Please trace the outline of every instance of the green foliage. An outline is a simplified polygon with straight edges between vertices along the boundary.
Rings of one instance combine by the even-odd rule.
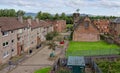
[[[22,16],[26,13],[24,11],[20,10],[17,11],[17,16]]]
[[[33,19],[32,16],[23,16],[23,19]]]
[[[43,68],[34,72],[35,73],[50,73],[48,72],[52,69],[49,67],[45,68]]]
[[[73,24],[67,24],[67,28],[69,31],[73,31]]]
[[[53,40],[53,36],[54,37],[52,33],[47,33],[46,38],[46,40],[50,40],[48,41]]]
[[[42,13],[41,10],[39,13],[38,11],[36,18],[38,18],[42,20],[50,19],[51,21],[53,18],[53,17],[50,13],[44,12],[46,13]]]
[[[90,19],[94,20],[95,19],[114,19],[118,17],[113,16],[90,16]]]
[[[84,56],[97,55],[105,55],[114,54],[118,54],[118,53],[117,49],[120,48],[120,47],[114,44],[109,44],[103,41],[93,42],[76,42],[72,41],[69,43],[69,47],[68,47],[66,55],[68,56],[71,55],[76,56],[77,55],[82,56],[80,55]]]
[[[46,38],[46,40],[50,40],[48,41],[52,40],[54,40],[52,39],[58,35],[58,32],[54,31],[54,32],[47,33]]]
[[[57,12],[54,17],[54,20],[59,20],[60,18]]]
[[[15,17],[16,15],[16,13],[14,9],[0,9],[0,17]]]
[[[60,16],[57,12],[54,16],[52,14],[43,12],[39,11],[41,12],[38,12],[36,18],[38,18],[42,20],[50,19],[51,20],[57,20],[61,19],[62,20],[66,20],[66,23],[69,24],[73,24],[73,17],[72,16],[68,16],[64,13],[63,12]]]
[[[66,20],[67,16],[66,17],[65,13],[62,13],[60,17],[60,19]]]
[[[69,37],[70,42],[73,38],[73,31],[72,31]]]
[[[56,46],[57,46],[55,42],[53,41],[51,41],[47,44],[49,45],[49,49],[55,50]]]
[[[99,66],[103,73],[120,73],[120,60],[111,62],[103,60],[104,61],[97,61],[98,66]]]

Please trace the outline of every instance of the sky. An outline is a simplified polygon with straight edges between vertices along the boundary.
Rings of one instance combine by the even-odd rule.
[[[0,9],[15,9],[16,11],[19,10],[24,10],[26,12],[31,12],[36,13],[40,11],[44,12],[48,12],[52,14],[65,12],[66,14],[70,14],[76,12],[76,9],[80,9],[79,13],[83,14],[83,13],[87,14],[98,15],[115,16],[120,16],[120,0],[1,0],[0,3]]]

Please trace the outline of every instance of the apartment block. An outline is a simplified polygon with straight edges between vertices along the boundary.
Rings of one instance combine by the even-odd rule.
[[[15,17],[0,17],[0,63],[5,63],[12,57],[18,55],[22,55],[20,54],[24,53],[28,51],[28,49],[32,49],[37,47],[37,46],[41,44],[41,42],[45,41],[46,39],[45,40],[45,35],[50,32],[54,31],[53,26],[53,25],[48,23],[45,21],[36,19],[34,20],[31,19],[23,20],[21,16],[17,17],[19,18]]]

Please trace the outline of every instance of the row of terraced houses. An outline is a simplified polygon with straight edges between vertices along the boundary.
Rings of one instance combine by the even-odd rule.
[[[21,55],[22,53],[27,52],[29,48],[33,48],[41,44],[41,42],[45,41],[46,39],[45,40],[45,35],[50,32],[55,31],[62,32],[62,30],[64,30],[66,26],[66,22],[65,20],[61,20],[49,21],[50,22],[46,21],[37,19],[33,20],[31,19],[23,20],[22,16],[18,16],[20,17],[0,17],[0,64],[3,63],[7,62],[10,58],[17,55]]]

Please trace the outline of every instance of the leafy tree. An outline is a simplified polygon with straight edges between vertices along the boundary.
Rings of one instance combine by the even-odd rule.
[[[53,40],[53,36],[54,38],[53,34],[49,33],[46,35],[46,40],[49,40],[47,41]]]
[[[42,19],[42,12],[40,12],[42,11],[38,12],[36,18]]]
[[[58,13],[56,13],[54,17],[54,20],[59,20],[60,18]]]
[[[17,11],[17,16],[22,16],[26,13],[24,11],[20,10]]]
[[[66,17],[65,13],[62,13],[60,17],[60,19],[66,20]]]
[[[16,13],[14,9],[0,9],[0,17],[15,17],[16,15]]]
[[[50,41],[53,40],[54,37],[58,35],[59,34],[55,31],[53,32],[47,33],[46,38],[46,40]]]
[[[55,53],[54,53],[57,45],[56,44],[54,41],[52,41],[48,43],[49,47],[49,49],[52,49],[52,52],[50,53],[50,57],[54,57],[55,55]]]
[[[33,19],[32,16],[25,16],[22,18],[27,19]]]

